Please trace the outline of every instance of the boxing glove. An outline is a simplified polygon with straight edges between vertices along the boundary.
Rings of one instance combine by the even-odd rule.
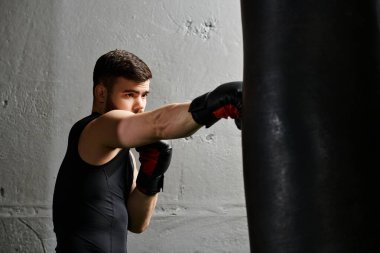
[[[219,86],[214,90],[196,98],[190,103],[189,111],[192,115],[193,119],[200,125],[204,125],[208,128],[217,122],[220,118],[226,118],[230,117],[234,119],[236,124],[239,129],[241,129],[241,125],[240,120],[241,120],[242,100],[242,82],[229,82],[231,83],[226,83]]]
[[[136,184],[138,189],[143,193],[150,196],[154,195],[159,192],[163,189],[164,174],[168,168],[171,160],[172,152],[172,148],[168,141],[159,141],[154,143],[139,147],[136,148],[136,150],[139,154],[140,168],[137,178]]]

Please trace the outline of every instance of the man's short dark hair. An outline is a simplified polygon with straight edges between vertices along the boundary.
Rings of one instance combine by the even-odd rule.
[[[129,52],[122,50],[116,49],[105,54],[100,57],[97,61],[94,68],[93,77],[93,88],[101,82],[107,89],[112,88],[112,85],[117,77],[123,77],[129,80],[137,82],[143,82],[148,80],[152,78],[152,74],[148,66],[139,58],[135,55]]]

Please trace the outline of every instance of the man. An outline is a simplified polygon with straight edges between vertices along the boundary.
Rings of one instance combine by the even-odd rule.
[[[67,151],[59,171],[54,192],[53,207],[54,230],[57,237],[57,252],[83,253],[88,252],[126,252],[127,244],[127,229],[132,232],[141,233],[148,227],[156,204],[158,195],[163,185],[163,176],[170,163],[172,147],[162,140],[186,137],[197,131],[202,125],[211,126],[221,118],[232,117],[239,121],[241,106],[241,82],[225,84],[195,99],[190,103],[170,104],[149,112],[144,112],[152,74],[147,65],[135,55],[122,50],[114,50],[100,57],[97,61],[94,69],[93,106],[91,115],[77,122],[70,131]],[[137,172],[133,156],[129,149],[135,147],[138,152],[141,165],[139,172]]]

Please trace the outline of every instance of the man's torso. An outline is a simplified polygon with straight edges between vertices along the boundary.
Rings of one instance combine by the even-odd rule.
[[[67,152],[58,174],[55,188],[53,204],[53,217],[54,227],[57,237],[57,252],[126,252],[128,216],[126,205],[127,198],[132,183],[133,173],[133,167],[128,149],[123,149],[111,160],[103,165],[97,166],[91,165],[82,160],[78,152],[78,144],[80,135],[86,125],[100,115],[98,114],[93,114],[75,123],[70,132]]]

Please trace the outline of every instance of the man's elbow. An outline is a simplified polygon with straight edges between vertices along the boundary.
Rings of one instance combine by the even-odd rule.
[[[129,226],[128,229],[130,232],[137,234],[140,234],[146,231],[149,226],[149,224],[141,224],[143,225],[135,226]]]

